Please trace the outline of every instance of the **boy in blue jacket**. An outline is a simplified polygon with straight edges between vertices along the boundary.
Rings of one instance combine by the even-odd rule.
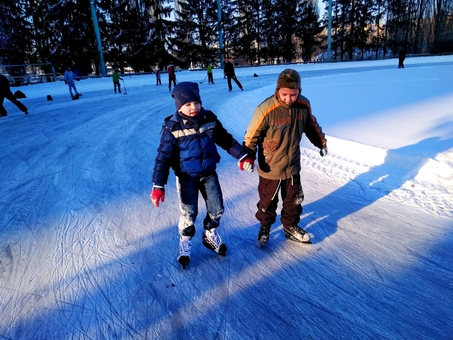
[[[153,188],[150,197],[153,204],[159,208],[159,202],[164,202],[164,187],[168,179],[170,168],[175,172],[180,210],[180,217],[178,225],[180,237],[179,250],[177,260],[184,268],[190,261],[190,254],[192,246],[192,238],[195,234],[195,223],[198,212],[198,194],[201,194],[206,203],[207,214],[203,221],[204,231],[202,235],[202,242],[206,247],[220,255],[225,256],[227,248],[217,231],[221,217],[224,211],[222,192],[216,171],[216,164],[221,160],[216,145],[221,147],[238,160],[239,170],[253,171],[254,161],[248,154],[245,148],[235,140],[231,134],[225,129],[214,113],[203,108],[197,83],[189,82],[182,82],[175,86],[172,93],[177,111],[164,120],[152,178]]]

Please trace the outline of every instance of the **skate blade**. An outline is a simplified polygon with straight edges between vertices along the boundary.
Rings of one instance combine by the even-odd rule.
[[[269,238],[267,237],[261,237],[258,241],[260,245],[261,249],[263,249],[268,242]]]
[[[286,239],[299,243],[306,244],[312,244],[311,240],[306,241],[302,241],[289,234],[285,232],[285,235]]]
[[[190,262],[190,257],[188,256],[182,256],[178,258],[178,261],[182,266],[184,270],[185,268]]]
[[[214,250],[216,249],[212,247],[210,243],[205,240],[203,240],[202,243],[204,246],[217,254],[221,255],[222,256],[226,256],[227,248],[225,244],[221,244],[218,251]]]

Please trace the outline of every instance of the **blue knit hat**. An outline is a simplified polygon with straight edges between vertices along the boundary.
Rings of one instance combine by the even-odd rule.
[[[201,104],[202,102],[200,97],[198,84],[193,82],[181,82],[175,86],[172,93],[172,96],[175,100],[175,105],[178,110],[185,104],[191,102],[196,101]]]

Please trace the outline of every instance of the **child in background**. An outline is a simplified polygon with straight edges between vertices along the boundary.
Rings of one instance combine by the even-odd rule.
[[[202,244],[218,254],[225,256],[227,248],[217,231],[224,208],[222,193],[215,167],[220,160],[216,145],[221,147],[238,160],[239,170],[253,171],[254,163],[246,151],[223,126],[214,113],[203,108],[197,83],[189,82],[180,82],[174,89],[172,93],[177,111],[164,120],[152,178],[153,188],[150,197],[153,204],[159,208],[159,202],[164,202],[164,187],[167,183],[170,167],[174,172],[176,177],[180,211],[180,216],[178,225],[180,237],[179,250],[177,259],[184,269],[189,262],[192,245],[192,238],[195,234],[195,223],[198,212],[198,198],[200,192],[206,203],[207,214],[203,221],[204,231],[202,235]]]
[[[161,71],[159,67],[156,70],[156,86],[158,85],[162,85],[161,82]]]
[[[171,91],[172,83],[174,87],[175,85],[176,87],[176,79],[175,68],[172,62],[171,61],[167,68],[168,73],[169,85],[169,91]]]
[[[118,90],[118,92],[121,93],[121,86],[119,80],[122,79],[119,74],[119,69],[117,69],[113,72],[112,77],[112,78],[114,86],[114,92],[117,93],[117,88]]]
[[[207,71],[208,83],[210,84],[214,84],[213,75],[213,67],[211,63],[209,63],[209,65],[207,67]]]

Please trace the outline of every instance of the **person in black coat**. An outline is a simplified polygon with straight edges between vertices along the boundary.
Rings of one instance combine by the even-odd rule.
[[[398,68],[404,68],[405,53],[403,49],[402,48],[399,52],[398,57],[399,61]]]
[[[7,116],[7,112],[3,105],[4,100],[5,98],[9,100],[17,106],[20,110],[26,114],[28,114],[28,110],[26,106],[16,99],[10,89],[10,86],[9,81],[7,77],[1,74],[0,75],[0,117],[2,117]]]
[[[229,91],[232,91],[232,85],[231,80],[234,80],[235,82],[242,91],[243,89],[242,85],[236,77],[235,74],[234,66],[228,58],[225,58],[224,73],[227,78],[228,85]]]

